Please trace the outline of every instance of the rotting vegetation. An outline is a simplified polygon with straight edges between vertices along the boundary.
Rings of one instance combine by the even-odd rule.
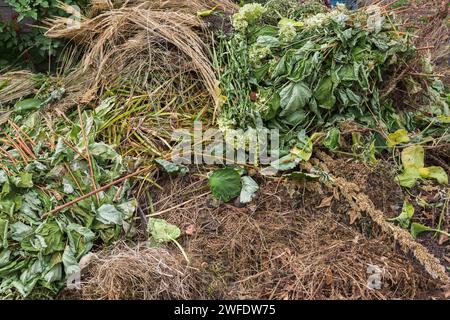
[[[7,71],[0,74],[0,296],[4,298],[159,299],[233,298],[286,299],[407,299],[448,297],[450,256],[449,251],[449,96],[443,59],[448,52],[447,12],[439,5],[422,15],[428,19],[412,25],[413,12],[428,7],[419,1],[400,5],[381,1],[375,6],[351,11],[341,6],[330,10],[318,1],[278,1],[240,6],[226,0],[92,2],[82,18],[80,28],[67,28],[67,18],[57,16],[48,21],[47,37],[70,39],[63,63],[56,75],[35,75],[27,71]],[[257,163],[241,166],[183,166],[171,162],[170,154],[177,142],[170,138],[175,128],[191,129],[194,120],[201,120],[205,128],[219,128],[224,132],[245,129],[278,128],[281,132],[280,158],[263,167]],[[368,285],[369,268],[380,270],[381,287],[375,290]],[[81,272],[81,290],[65,288],[67,278]],[[369,24],[374,9],[382,19],[374,27]],[[234,148],[249,151],[244,141],[237,140]],[[424,35],[431,32],[435,35],[430,43]]]

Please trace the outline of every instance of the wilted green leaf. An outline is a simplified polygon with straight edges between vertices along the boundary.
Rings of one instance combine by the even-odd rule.
[[[399,223],[400,227],[404,228],[405,229],[409,227],[410,221],[412,217],[414,214],[414,208],[412,204],[406,201],[404,201],[402,209],[402,211],[399,216],[398,216],[394,218],[388,219],[388,221],[395,221]]]
[[[3,248],[7,248],[8,246],[8,231],[9,221],[5,219],[0,218],[0,250],[3,246]]]
[[[67,225],[66,229],[68,237],[70,248],[76,259],[79,259],[85,254],[91,250],[95,236],[94,232],[87,228],[75,223],[71,223]]]
[[[340,146],[340,133],[339,129],[335,128],[331,128],[333,129],[329,130],[323,142],[323,145],[329,149],[332,150],[337,150]]]
[[[416,184],[417,178],[418,180],[421,176],[418,169],[414,167],[408,167],[410,168],[405,168],[401,174],[396,177],[397,182],[402,186],[404,187],[411,188]]]
[[[280,116],[288,115],[292,113],[305,107],[309,100],[311,96],[311,92],[308,87],[304,84],[300,82],[296,83],[295,82],[291,82],[280,91],[280,105],[282,109]]]
[[[322,79],[314,93],[314,97],[316,98],[318,103],[320,107],[327,109],[331,109],[334,105],[336,103],[336,99],[334,95],[334,85],[333,81],[331,77],[326,77]]]
[[[96,219],[102,223],[107,224],[111,224],[122,225],[123,221],[122,216],[122,214],[114,205],[110,204],[105,204],[98,208],[97,212]]]
[[[448,184],[448,178],[447,174],[443,168],[436,166],[429,166],[431,167],[421,168],[419,170],[420,174],[422,178],[427,179],[436,179],[439,183],[444,184]]]
[[[412,223],[411,225],[410,232],[413,238],[416,239],[418,235],[419,235],[424,232],[436,232],[444,235],[448,237],[450,237],[450,234],[442,230],[436,229],[417,223]]]
[[[31,188],[33,185],[32,177],[33,177],[32,173],[25,172],[21,172],[18,176],[15,176],[11,177],[11,181],[13,182],[16,187],[21,188]]]
[[[62,257],[62,261],[64,266],[64,270],[67,277],[81,271],[77,260],[74,253],[69,246],[66,246]]]
[[[401,156],[402,163],[404,168],[408,168],[412,167],[417,168],[423,168],[424,166],[424,150],[422,146],[418,145],[414,145],[406,148],[402,151]]]
[[[190,170],[186,166],[173,163],[173,162],[162,159],[156,159],[155,162],[157,163],[162,167],[163,167],[166,172],[171,173],[179,173],[184,174],[188,172]]]
[[[22,112],[26,111],[28,112],[36,110],[40,107],[42,103],[40,100],[31,98],[29,99],[25,99],[20,101],[15,104],[14,109],[17,112]]]
[[[101,142],[99,143],[93,143],[89,145],[89,151],[91,155],[101,160],[113,160],[119,156],[112,146]]]
[[[433,231],[433,229],[424,225],[417,223],[412,223],[411,225],[410,232],[413,238],[416,239],[418,235],[424,232],[431,231]]]
[[[177,239],[181,235],[181,231],[177,226],[173,225],[162,219],[154,218],[150,218],[148,222],[147,229],[149,235],[152,239],[158,243],[166,243]]]
[[[313,150],[313,143],[311,138],[307,136],[303,129],[297,136],[298,140],[297,144],[292,148],[290,152],[298,158],[303,161],[307,161],[311,158]]]

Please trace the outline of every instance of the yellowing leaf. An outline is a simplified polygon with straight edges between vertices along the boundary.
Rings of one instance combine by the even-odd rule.
[[[425,179],[427,179],[429,177],[430,171],[428,168],[418,168],[418,171],[421,177]]]
[[[418,145],[414,145],[406,148],[402,151],[401,156],[402,163],[405,169],[408,168],[413,167],[418,169],[419,168],[423,168],[424,166],[424,150],[422,146]]]
[[[448,184],[448,178],[447,174],[444,170],[444,169],[438,166],[433,166],[425,168],[428,170],[428,177],[426,178],[432,179],[436,179],[439,183],[444,184]]]
[[[403,172],[399,175],[396,178],[397,182],[402,186],[404,187],[411,188],[415,185],[417,179],[421,177],[420,173],[418,169],[414,167],[408,167],[410,168],[405,168]]]
[[[210,15],[211,14],[215,11],[217,7],[216,6],[214,7],[213,8],[209,10],[201,11],[197,12],[197,16],[201,17],[205,17]]]
[[[436,166],[430,166],[432,167],[420,168],[418,170],[420,174],[421,178],[428,179],[436,179],[439,183],[444,184],[448,184],[448,177],[446,173],[443,168]]]
[[[390,147],[392,147],[402,143],[406,143],[410,142],[410,138],[409,138],[407,130],[403,129],[399,129],[393,133],[389,134],[387,138],[387,145]]]
[[[439,115],[441,116],[437,116],[438,121],[440,121],[442,123],[450,123],[450,116],[449,116]]]

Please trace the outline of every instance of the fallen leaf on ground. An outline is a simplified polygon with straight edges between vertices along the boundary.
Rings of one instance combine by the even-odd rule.
[[[315,208],[319,209],[322,208],[330,207],[333,199],[334,198],[333,194],[332,196],[322,199],[322,200],[319,206]]]

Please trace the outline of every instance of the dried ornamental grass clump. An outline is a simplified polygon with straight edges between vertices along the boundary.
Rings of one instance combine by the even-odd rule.
[[[208,37],[204,22],[196,15],[201,8],[208,9],[215,6],[229,12],[235,7],[229,1],[161,1],[151,2],[141,1],[126,3],[117,8],[109,8],[92,17],[81,17],[80,25],[75,28],[67,28],[68,18],[62,17],[53,18],[48,21],[49,28],[45,35],[52,38],[66,38],[71,40],[82,53],[81,65],[76,67],[91,75],[91,87],[101,89],[105,83],[110,83],[116,80],[129,81],[142,88],[151,88],[152,78],[163,77],[167,79],[179,77],[186,73],[192,72],[203,81],[204,87],[214,99],[216,95],[216,78],[204,44]]]

